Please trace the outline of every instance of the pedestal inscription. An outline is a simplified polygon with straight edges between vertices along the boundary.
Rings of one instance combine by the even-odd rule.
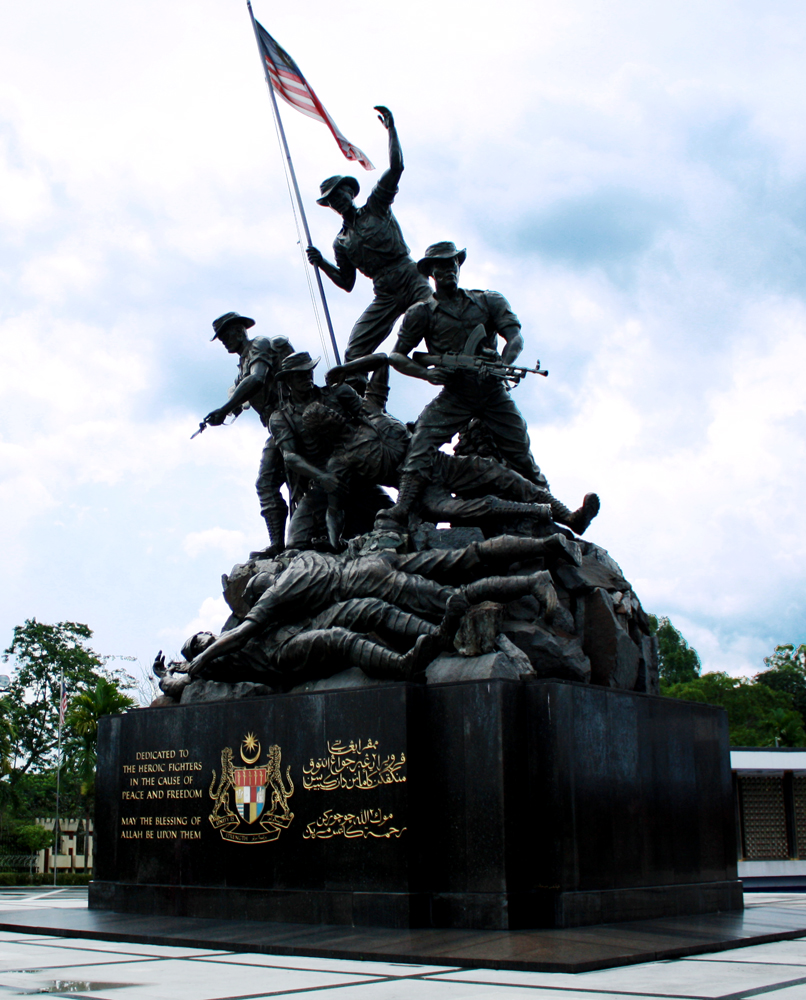
[[[499,928],[561,926],[740,907],[740,884],[736,881],[726,718],[718,708],[564,682],[481,681],[439,685],[405,685],[279,696],[168,709],[139,710],[102,720],[97,787],[97,877],[89,897],[94,908],[296,922]]]

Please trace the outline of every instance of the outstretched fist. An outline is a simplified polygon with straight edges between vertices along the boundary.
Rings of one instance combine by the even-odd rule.
[[[391,111],[384,106],[375,106],[374,109],[379,113],[378,118],[387,130],[394,127],[394,119]]]

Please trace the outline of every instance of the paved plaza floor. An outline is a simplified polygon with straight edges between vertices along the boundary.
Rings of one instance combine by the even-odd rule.
[[[588,1000],[612,1000],[648,998],[738,1000],[761,997],[777,1000],[806,1000],[806,937],[685,958],[575,974],[506,971],[280,956],[84,939],[0,931],[0,998],[45,994],[115,1000],[259,1000],[273,996],[314,1000]],[[31,911],[37,908],[86,908],[86,889],[40,889],[0,889],[0,911]],[[806,894],[773,895],[757,893],[744,896],[747,908],[773,904],[806,912]]]

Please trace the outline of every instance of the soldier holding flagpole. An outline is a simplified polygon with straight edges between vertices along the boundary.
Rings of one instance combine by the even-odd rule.
[[[373,165],[362,151],[347,140],[317,97],[295,62],[254,17],[250,0],[246,1],[268,88],[277,129],[297,207],[307,243],[311,243],[310,233],[292,160],[275,95],[279,94],[286,102],[308,116],[326,125],[330,130],[345,157],[358,162],[367,170],[374,169]],[[341,361],[320,275],[317,269],[316,278],[320,298],[337,364]]]
[[[310,263],[321,270],[340,288],[348,292],[354,287],[357,270],[373,280],[374,299],[356,322],[351,332],[345,356],[346,361],[370,355],[390,333],[396,320],[413,304],[428,299],[432,294],[428,280],[421,275],[403,238],[402,231],[391,209],[404,168],[403,155],[392,112],[386,107],[376,106],[380,121],[388,131],[389,147],[389,166],[373,189],[365,205],[357,208],[353,199],[359,192],[359,183],[354,177],[335,175],[322,182],[318,204],[332,209],[343,218],[342,227],[333,244],[335,264],[326,260],[318,249],[308,246],[307,253]]]

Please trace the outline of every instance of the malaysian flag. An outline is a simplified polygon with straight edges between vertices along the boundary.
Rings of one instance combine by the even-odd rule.
[[[267,67],[271,83],[275,91],[288,103],[306,115],[328,126],[345,157],[358,162],[367,170],[375,169],[373,165],[362,151],[347,140],[323,106],[294,61],[259,23],[254,21],[262,55]]]
[[[66,712],[68,699],[67,688],[62,677],[60,688],[61,690],[60,697],[59,720],[59,727],[63,727]]]

